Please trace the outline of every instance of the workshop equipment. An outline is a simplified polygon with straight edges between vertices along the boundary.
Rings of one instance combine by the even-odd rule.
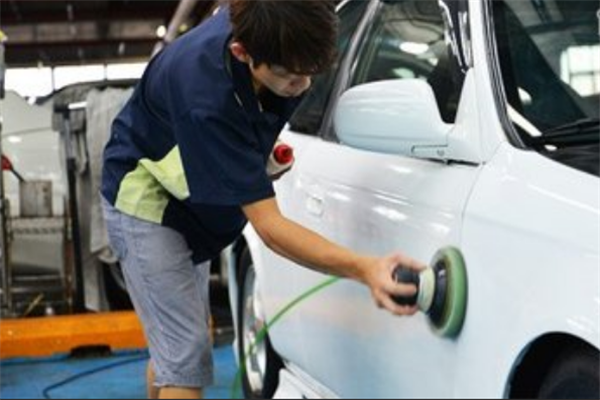
[[[20,182],[25,182],[25,180],[21,174],[14,168],[14,166],[9,158],[3,154],[1,156],[1,163],[2,171],[8,171],[12,173],[19,181]]]
[[[72,301],[72,308],[75,313],[82,313],[86,311],[84,285],[82,243],[78,203],[77,174],[78,169],[76,153],[72,127],[71,114],[75,112],[85,112],[87,102],[77,102],[64,105],[54,105],[54,113],[61,115],[63,122],[63,129],[61,133],[65,150],[67,173],[67,180],[69,196],[69,213],[71,221],[71,230],[73,246],[75,277],[75,289],[74,298]]]
[[[21,181],[19,185],[19,194],[20,214],[22,218],[53,218],[53,195],[52,180],[29,180],[27,181]]]
[[[409,297],[400,296],[393,298],[397,303],[403,305],[415,305],[428,316],[431,327],[435,333],[443,337],[454,338],[459,334],[463,325],[466,312],[468,288],[466,268],[461,252],[453,247],[447,247],[439,250],[434,256],[430,267],[418,273],[401,267],[395,269],[393,274],[395,281],[414,284],[418,289],[416,295]]]
[[[12,286],[12,272],[10,269],[10,264],[8,246],[8,233],[7,220],[10,214],[9,209],[9,203],[5,195],[3,170],[10,165],[5,163],[4,156],[2,156],[2,167],[0,170],[0,273],[2,293],[0,297],[0,316],[10,315],[13,311]],[[7,37],[1,29],[0,32],[0,100],[5,98],[5,73],[6,69],[5,56],[5,44]],[[3,125],[3,114],[0,109],[0,138],[2,137]],[[0,140],[0,154],[2,154],[2,140]]]

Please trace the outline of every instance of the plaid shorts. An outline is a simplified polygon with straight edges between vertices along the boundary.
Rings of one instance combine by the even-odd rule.
[[[110,244],[122,267],[128,291],[144,329],[155,374],[155,387],[169,386],[199,388],[210,386],[213,382],[212,344],[209,329],[210,306],[209,301],[209,287],[210,267],[208,262],[195,265],[192,261],[192,253],[183,236],[173,229],[132,217],[118,211],[103,198],[103,208]]]

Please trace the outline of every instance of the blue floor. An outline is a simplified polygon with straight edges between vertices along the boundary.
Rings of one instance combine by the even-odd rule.
[[[145,370],[148,357],[146,352],[120,352],[109,357],[76,359],[63,356],[44,359],[18,359],[3,361],[0,365],[0,398],[26,399],[31,398],[80,398],[84,399],[101,398],[146,398],[145,379]],[[232,385],[237,371],[231,344],[225,344],[214,349],[215,384],[204,391],[205,398],[230,398],[232,394]]]

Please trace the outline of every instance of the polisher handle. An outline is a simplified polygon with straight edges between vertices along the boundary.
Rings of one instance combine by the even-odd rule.
[[[416,304],[418,299],[420,283],[420,277],[418,272],[398,266],[395,269],[392,274],[393,278],[396,282],[410,284],[414,284],[417,288],[417,292],[412,296],[393,296],[393,300],[400,305],[405,305],[412,306]]]

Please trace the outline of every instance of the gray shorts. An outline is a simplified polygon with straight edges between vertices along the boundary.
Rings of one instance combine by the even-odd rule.
[[[103,198],[103,207],[110,243],[122,266],[128,291],[144,329],[155,374],[155,387],[170,386],[200,388],[213,384],[212,344],[209,334],[209,283],[210,269],[208,263],[193,265],[192,253],[182,235],[175,230],[129,216],[117,210]]]

